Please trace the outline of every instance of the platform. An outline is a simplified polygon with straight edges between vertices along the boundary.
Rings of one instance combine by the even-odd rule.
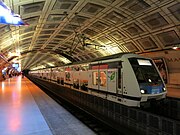
[[[1,86],[0,93],[0,134],[3,135],[59,135],[94,135],[95,133],[87,127],[58,104],[47,95],[31,82],[27,78],[23,78],[19,77],[10,78],[2,82],[0,82]]]

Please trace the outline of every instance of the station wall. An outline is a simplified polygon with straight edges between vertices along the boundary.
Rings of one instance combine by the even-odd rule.
[[[1,57],[0,58],[0,81],[2,81],[3,80],[2,71],[4,67],[3,64],[4,63]]]
[[[166,66],[167,64],[167,85],[169,85],[175,87],[179,87],[180,89],[180,54],[179,56],[180,51],[178,50],[166,50],[168,51],[164,51],[154,52],[146,53],[142,54],[143,56],[150,57],[153,59],[163,59],[165,63]]]
[[[5,67],[7,67],[11,64],[9,62],[2,58],[2,55],[0,53],[0,81],[4,80],[3,76],[2,71]]]
[[[179,53],[180,55],[180,50],[167,50],[163,51],[153,52],[148,53],[144,53],[141,55],[148,57],[149,57],[155,60],[156,61],[163,61],[167,68],[167,71],[165,77],[167,81],[167,85],[169,86],[176,87],[180,88],[180,57]],[[3,80],[2,73],[2,69],[5,67],[6,63],[0,56],[0,81]]]

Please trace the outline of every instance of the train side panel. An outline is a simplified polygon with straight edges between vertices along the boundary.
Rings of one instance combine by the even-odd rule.
[[[118,81],[118,70],[116,69],[108,69],[107,74],[107,91],[110,93],[117,93],[118,94],[117,88],[119,87],[117,87]]]
[[[90,63],[60,67],[52,70],[50,69],[44,69],[37,72],[32,72],[33,76],[35,73],[45,79],[51,79],[56,81],[62,85],[67,84],[64,86],[73,86],[73,88],[86,91],[91,94],[122,104],[129,106],[133,106],[140,107],[141,103],[146,102],[151,99],[156,100],[162,99],[166,97],[166,92],[164,83],[161,77],[159,77],[159,73],[156,68],[151,59],[145,58],[135,54],[122,54],[117,57],[113,57],[108,59],[102,59],[98,61],[94,61]],[[158,82],[154,81],[157,77]]]
[[[87,90],[88,84],[90,80],[88,80],[88,71],[79,71],[79,74],[80,86],[82,90]]]
[[[122,63],[123,69],[122,67],[123,81],[123,87],[122,85],[123,91],[123,95],[127,95],[132,97],[136,97],[140,98],[141,97],[141,93],[140,92],[138,83],[136,77],[130,64],[128,60],[124,60],[127,58],[121,60],[124,62]]]
[[[136,76],[135,75],[127,59],[125,58],[121,60],[123,61],[122,64],[122,88],[123,104],[124,104],[128,106],[140,106],[141,95],[138,83],[137,82]]]

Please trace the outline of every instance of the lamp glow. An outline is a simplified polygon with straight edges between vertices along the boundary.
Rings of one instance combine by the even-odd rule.
[[[5,24],[18,25],[16,26],[23,25],[28,25],[27,23],[23,22],[23,21],[20,17],[20,15],[16,14],[7,6],[6,6],[4,2],[0,1],[0,22],[1,24]]]
[[[145,94],[145,90],[142,89],[140,90],[142,94]]]

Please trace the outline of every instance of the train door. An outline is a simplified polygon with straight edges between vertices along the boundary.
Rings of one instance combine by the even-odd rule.
[[[116,93],[117,89],[118,78],[117,73],[118,75],[117,70],[118,69],[109,69],[108,68],[107,75],[108,89],[107,87],[108,91],[108,92],[115,93]]]
[[[51,76],[51,80],[54,80],[55,76],[56,77],[54,69],[51,68],[50,72]]]
[[[47,71],[48,73],[47,68],[44,72],[44,74],[43,79],[47,79],[47,76],[48,75]]]
[[[73,72],[71,68],[72,67],[65,67],[65,81],[64,79],[65,84],[70,85],[74,84],[73,83],[72,72]]]
[[[118,94],[122,95],[123,93],[123,75],[122,66],[122,62],[119,62],[119,66],[117,68],[117,86],[116,84],[117,88],[117,94]]]
[[[49,68],[47,71],[47,79],[50,80],[51,80],[51,72]]]
[[[65,73],[64,68],[59,68],[59,72],[60,84],[63,85],[64,85],[65,75]]]
[[[79,73],[80,86],[82,90],[87,90],[87,88],[89,84],[92,84],[92,81],[89,83],[88,79],[90,79],[88,78],[89,74],[88,74],[89,72],[88,71],[81,71]],[[92,80],[92,79],[91,80]]]
[[[79,78],[80,74],[79,76],[80,72],[79,74],[80,71],[72,71],[72,75],[73,87],[79,89]]]
[[[98,73],[99,78],[98,83],[99,81],[98,85],[99,89],[105,91],[107,91],[107,86],[108,88],[107,83],[107,69],[100,69]]]
[[[98,70],[90,70],[89,74],[90,72],[89,77],[89,81],[91,85],[89,87],[93,89],[97,89],[98,91],[99,87],[99,74]]]
[[[59,79],[60,81],[59,77],[59,73],[58,68],[55,68],[54,71],[54,78],[55,76],[54,80],[57,81]]]
[[[107,83],[107,78],[108,64],[104,63],[99,63],[98,61],[98,63],[90,65],[90,69],[92,70],[89,70],[89,78],[88,87],[96,90],[107,91],[108,84]]]

